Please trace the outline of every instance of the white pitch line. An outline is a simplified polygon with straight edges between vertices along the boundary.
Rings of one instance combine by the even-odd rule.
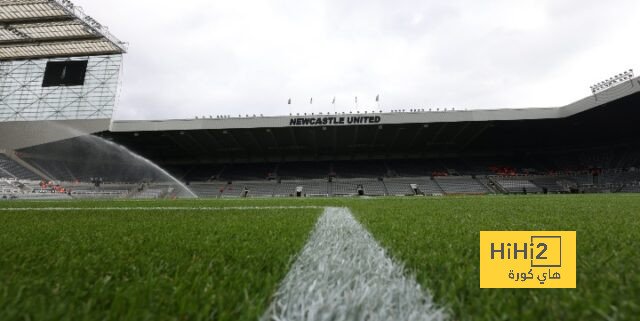
[[[278,321],[289,320],[293,321],[358,320],[376,321],[381,320],[444,320],[446,316],[443,309],[436,307],[427,292],[422,290],[414,277],[406,277],[403,266],[396,263],[386,255],[385,251],[375,240],[353,217],[346,208],[327,208],[317,223],[310,238],[280,286],[271,305],[262,317],[263,321],[269,320]]]
[[[216,211],[239,210],[270,210],[281,209],[285,210],[294,209],[319,209],[324,207],[318,206],[243,206],[241,207],[30,207],[0,208],[0,211],[66,211],[86,210],[89,211],[119,211],[117,210],[126,211],[136,210],[143,211],[160,211],[164,210],[169,211],[179,211],[183,210],[198,211]]]

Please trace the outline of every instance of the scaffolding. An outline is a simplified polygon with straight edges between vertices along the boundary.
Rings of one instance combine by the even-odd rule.
[[[122,56],[126,51],[126,45],[114,36],[102,25],[67,0],[0,0],[0,122],[81,119],[106,119],[112,117],[117,99],[122,62]],[[46,75],[49,68],[56,63],[82,62],[83,67],[79,81],[72,83],[47,84]],[[68,73],[66,69],[55,75],[58,81]]]
[[[0,60],[30,59],[50,57],[119,54],[126,53],[126,44],[119,40],[109,32],[107,28],[83,12],[81,8],[73,5],[70,1],[64,0],[0,0]]]
[[[0,122],[5,121],[62,120],[69,119],[103,119],[112,117],[118,95],[118,90],[122,59],[122,55],[107,55],[103,56],[22,60],[0,63]],[[85,75],[84,86],[55,86],[47,87],[43,86],[43,79],[47,63],[59,61],[88,61]]]

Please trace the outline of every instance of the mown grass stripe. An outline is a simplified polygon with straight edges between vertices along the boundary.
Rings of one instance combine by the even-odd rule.
[[[216,211],[239,210],[276,210],[280,209],[285,210],[310,209],[319,209],[324,207],[318,206],[231,206],[227,207],[14,207],[0,208],[0,211],[71,211],[78,210],[101,211],[115,211],[119,210],[126,211],[154,211],[158,210],[175,211],[189,210],[192,211]]]
[[[327,208],[317,223],[313,233],[281,285],[270,307],[263,316],[263,320],[393,320],[442,320],[446,317],[444,311],[433,304],[430,295],[423,290],[413,277],[406,277],[402,266],[396,263],[386,255],[385,251],[365,229],[357,222],[346,208]]]
[[[190,320],[257,321],[269,305],[271,296],[287,273],[291,260],[305,244],[322,210],[260,210],[247,211],[104,211],[0,212],[0,320],[118,320],[127,321],[150,320]],[[77,202],[70,207],[80,207],[82,202]]]

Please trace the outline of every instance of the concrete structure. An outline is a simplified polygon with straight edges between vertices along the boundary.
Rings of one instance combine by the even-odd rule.
[[[126,52],[126,44],[120,41],[103,26],[67,0],[5,0],[0,3],[0,148],[12,150],[101,131],[108,129],[116,105],[122,61],[122,54]]]
[[[206,195],[238,197],[247,189],[247,196],[294,195],[299,187],[306,195],[397,195],[511,192],[531,191],[535,185],[542,192],[569,192],[575,186],[600,185],[598,175],[605,170],[610,176],[601,177],[609,190],[635,190],[640,184],[637,173],[640,163],[640,108],[640,79],[631,77],[568,105],[559,107],[473,110],[445,109],[413,109],[390,112],[299,114],[268,117],[240,117],[218,116],[202,119],[160,120],[111,120],[116,105],[122,59],[127,47],[102,26],[66,0],[5,0],[0,3],[0,151],[3,163],[19,172],[60,181],[75,181],[98,176],[114,182],[137,183],[154,179],[152,175],[135,175],[139,170],[128,161],[112,156],[108,147],[98,152],[93,134],[120,145],[152,161],[184,181],[203,182],[194,185]],[[493,179],[492,174],[504,177],[505,173],[534,173],[540,177],[513,180]],[[5,169],[5,175],[14,178],[22,177]],[[561,178],[554,173],[560,169],[566,174]],[[456,179],[440,178],[451,175]]]

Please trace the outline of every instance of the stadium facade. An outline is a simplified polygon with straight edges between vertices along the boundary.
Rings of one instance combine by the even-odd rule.
[[[69,137],[56,129],[55,124],[59,122],[66,126],[77,127],[82,132],[94,132],[107,129],[116,105],[123,54],[126,50],[126,45],[114,36],[102,25],[67,0],[3,0],[0,4],[0,123],[0,134],[3,138],[0,148],[17,149],[40,143],[44,143]]]
[[[101,188],[83,186],[99,177],[101,182],[117,184],[119,192],[104,192],[108,196],[125,197],[140,196],[144,188],[158,190],[151,196],[176,196],[161,187],[157,177],[132,174],[130,170],[114,170],[115,159],[91,158],[96,146],[86,141],[89,134],[119,144],[152,161],[190,185],[197,194],[205,197],[371,195],[416,195],[628,191],[640,191],[640,150],[638,143],[640,80],[631,77],[593,95],[563,107],[478,110],[435,109],[414,109],[391,112],[297,114],[275,117],[250,116],[148,121],[113,121],[112,116],[117,104],[121,67],[126,45],[68,1],[59,0],[11,1],[0,2],[0,176],[5,178],[4,189],[19,193],[39,190],[23,182],[45,179],[67,187],[63,190],[86,189],[91,197],[100,194]]]

